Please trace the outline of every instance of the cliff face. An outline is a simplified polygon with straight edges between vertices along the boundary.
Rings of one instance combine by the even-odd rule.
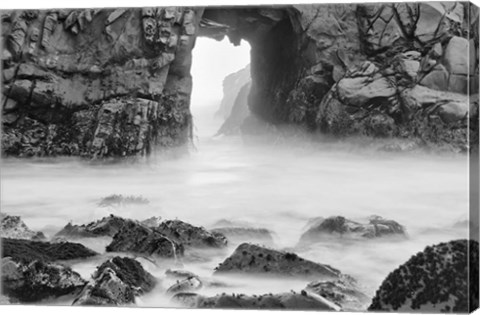
[[[219,39],[227,35],[234,45],[244,39],[250,42],[252,85],[248,100],[251,113],[273,124],[294,124],[338,136],[360,134],[377,137],[402,137],[429,144],[445,145],[456,150],[467,150],[468,113],[478,113],[478,82],[478,10],[472,4],[449,3],[420,3],[295,5],[282,7],[230,7],[188,8],[184,7],[129,9],[20,11],[2,13],[3,154],[18,156],[45,155],[74,155],[97,157],[146,154],[156,147],[174,146],[187,142],[190,135],[191,54],[196,36],[208,36]]]
[[[251,81],[250,70],[250,65],[247,65],[246,67],[240,70],[225,77],[223,81],[223,97],[219,108],[216,114],[217,115],[225,119],[227,119],[231,114],[237,97],[239,93],[243,86]]]

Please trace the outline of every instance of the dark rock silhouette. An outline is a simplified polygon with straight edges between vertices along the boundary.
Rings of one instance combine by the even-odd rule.
[[[379,288],[368,310],[373,311],[404,311],[427,312],[446,312],[465,313],[470,312],[478,308],[478,241],[457,240],[426,247],[425,250],[415,255],[388,275]]]
[[[316,279],[336,279],[341,275],[340,271],[329,266],[307,260],[300,257],[293,253],[283,252],[267,248],[262,246],[244,243],[237,247],[233,254],[230,256],[216,268],[215,274],[229,273],[238,274],[255,274],[267,276],[295,277],[299,278]]]
[[[230,244],[236,244],[246,242],[261,243],[259,244],[272,245],[273,241],[272,233],[270,230],[262,228],[244,227],[220,227],[209,230],[215,233],[219,233],[226,236]]]
[[[110,215],[99,220],[85,225],[75,225],[68,223],[62,230],[57,233],[54,238],[62,238],[71,239],[89,237],[93,237],[108,236],[113,237],[124,225],[128,220],[114,215]]]
[[[204,228],[195,226],[179,220],[169,220],[161,223],[155,230],[163,234],[169,238],[185,246],[201,248],[221,248],[227,246],[227,239],[221,233],[209,232]]]
[[[130,258],[114,257],[98,267],[93,277],[93,283],[88,284],[84,289],[78,298],[74,301],[73,305],[126,305],[135,303],[136,297],[152,290],[155,286],[157,281],[151,274],[145,271],[140,263]]]
[[[178,255],[182,255],[184,250],[183,244],[175,241],[167,237],[156,229],[152,229],[139,223],[132,221],[127,221],[124,225],[114,237],[111,243],[107,246],[106,251],[109,252],[127,252],[151,256],[155,256],[169,258],[174,258]]]
[[[300,243],[310,243],[329,239],[333,237],[340,237],[350,239],[361,238],[365,238],[369,239],[390,236],[405,237],[406,233],[405,228],[394,220],[388,220],[378,216],[373,216],[369,218],[368,223],[359,223],[345,218],[341,216],[335,216],[313,222],[308,230],[300,237]]]

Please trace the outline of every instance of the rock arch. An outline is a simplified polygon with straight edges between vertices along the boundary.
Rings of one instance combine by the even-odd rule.
[[[125,156],[147,154],[155,147],[166,147],[184,144],[191,134],[190,96],[192,87],[190,69],[196,36],[228,37],[234,45],[242,39],[250,41],[252,82],[249,105],[255,115],[273,124],[292,124],[336,135],[364,134],[369,136],[404,137],[425,143],[446,144],[458,150],[466,150],[468,146],[467,132],[469,105],[473,108],[470,118],[478,107],[478,98],[468,97],[478,92],[478,12],[476,7],[467,3],[330,4],[253,7],[191,7],[7,11],[2,11],[2,119],[3,125],[2,154],[18,156],[71,155],[91,157]],[[470,51],[470,59],[463,57],[466,48]]]

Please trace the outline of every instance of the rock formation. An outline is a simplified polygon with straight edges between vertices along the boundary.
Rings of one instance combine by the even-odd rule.
[[[45,235],[41,232],[35,232],[29,229],[25,223],[21,219],[19,216],[12,216],[4,214],[0,214],[0,237],[3,238],[24,239],[29,240],[45,240]]]
[[[250,115],[250,111],[248,107],[248,98],[251,88],[251,81],[241,87],[234,101],[230,114],[226,119],[216,134],[232,135],[241,133],[241,128],[246,118]]]
[[[222,294],[212,297],[204,297],[196,294],[188,293],[181,293],[174,296],[173,300],[179,303],[183,306],[199,308],[244,309],[286,309],[309,310],[337,311],[341,309],[333,303],[313,293],[309,293],[304,290],[298,293],[294,292],[275,294],[252,295],[238,294]]]
[[[238,246],[232,255],[230,256],[216,268],[215,274],[229,273],[236,274],[242,274],[247,273],[268,276],[272,275],[283,277],[291,277],[313,279],[336,279],[341,275],[340,271],[329,266],[313,262],[302,258],[293,253],[283,252],[252,244],[245,243]]]
[[[191,276],[187,278],[182,280],[177,280],[177,282],[173,285],[167,289],[167,294],[171,294],[173,295],[182,292],[192,292],[200,290],[203,286],[203,285],[200,279],[196,276]]]
[[[478,241],[457,240],[426,247],[424,251],[415,255],[402,265],[389,274],[378,289],[368,310],[373,311],[391,311],[400,312],[404,311],[427,312],[444,312],[465,313],[470,312],[478,308],[478,267],[479,263],[478,256]]]
[[[354,239],[365,238],[369,239],[389,236],[398,237],[405,237],[406,233],[405,228],[394,220],[388,220],[378,216],[373,216],[368,219],[368,223],[359,223],[345,218],[341,216],[334,216],[314,222],[305,233],[300,237],[300,244],[316,242],[329,239],[333,237],[339,237],[347,239]]]
[[[220,227],[209,230],[215,233],[219,233],[226,236],[230,244],[236,244],[245,242],[249,242],[258,243],[266,245],[273,245],[273,240],[272,233],[270,230],[262,228],[244,227]]]
[[[62,238],[71,239],[89,237],[93,237],[108,236],[113,237],[124,225],[128,220],[114,215],[110,215],[99,220],[85,225],[73,225],[72,223],[68,223],[62,230],[55,234],[55,238]]]
[[[92,277],[92,281],[86,286],[78,298],[74,301],[73,305],[127,305],[135,303],[136,297],[152,290],[155,286],[157,281],[152,275],[144,270],[140,263],[130,258],[115,257],[100,265]]]
[[[337,136],[360,135],[409,139],[416,143],[462,151],[468,150],[468,118],[478,118],[478,9],[466,2],[424,2],[418,3],[322,4],[250,7],[184,7],[112,9],[70,9],[2,11],[2,50],[3,122],[2,151],[7,156],[36,156],[69,155],[92,157],[118,157],[147,154],[158,148],[170,147],[186,143],[191,135],[190,97],[192,86],[190,71],[192,52],[197,35],[219,39],[227,36],[234,45],[245,39],[251,44],[251,71],[252,85],[249,95],[249,108],[253,116],[274,124],[289,124]],[[478,123],[470,125],[472,138],[478,137]]]
[[[36,302],[46,298],[57,297],[73,293],[80,291],[86,283],[79,275],[68,267],[55,263],[38,260],[34,260],[30,262],[22,262],[10,257],[6,257],[1,260],[2,269],[1,276],[2,292],[15,301],[26,303]]]
[[[183,244],[178,243],[162,234],[157,229],[153,229],[133,221],[127,221],[124,225],[114,237],[111,243],[107,246],[106,251],[109,252],[127,252],[139,254],[169,258],[174,258],[178,255],[182,255],[184,250]]]
[[[214,248],[221,248],[227,246],[227,239],[220,233],[210,232],[202,227],[197,227],[179,220],[169,220],[161,223],[155,230],[163,234],[169,238],[188,247],[207,248],[209,247]]]
[[[19,262],[29,263],[36,260],[50,262],[52,261],[85,258],[91,257],[98,254],[80,244],[67,242],[53,243],[35,241],[16,239],[1,238],[1,245],[2,257],[10,257]]]
[[[245,68],[241,69],[234,73],[232,73],[225,77],[223,81],[223,97],[219,108],[216,114],[217,115],[225,119],[226,119],[230,116],[235,105],[236,100],[240,91],[242,87],[251,82],[250,69],[250,65],[247,65]]]

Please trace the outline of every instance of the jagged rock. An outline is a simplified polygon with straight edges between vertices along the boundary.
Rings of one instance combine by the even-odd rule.
[[[225,77],[222,84],[223,86],[223,97],[219,108],[216,114],[226,119],[230,116],[235,104],[237,98],[241,89],[251,80],[250,75],[250,65],[247,65],[246,67],[234,73],[232,73]]]
[[[269,245],[273,244],[273,240],[272,233],[270,230],[263,228],[236,227],[235,227],[222,227],[209,230],[214,233],[219,233],[225,236],[228,240],[230,244],[236,244],[244,242],[251,242]]]
[[[44,240],[46,239],[45,235],[41,232],[35,232],[29,229],[25,223],[21,219],[19,216],[12,216],[4,214],[0,214],[0,237],[3,238],[21,239],[30,240]]]
[[[174,296],[173,300],[179,303],[183,306],[199,308],[244,309],[282,309],[317,310],[332,311],[341,309],[333,303],[313,293],[309,293],[304,290],[298,293],[294,292],[275,294],[252,295],[238,294],[223,294],[212,297],[206,297],[190,293],[180,293]]]
[[[169,220],[161,223],[155,230],[163,234],[167,237],[186,246],[192,247],[205,248],[209,247],[216,248],[221,248],[227,246],[227,239],[220,233],[210,232],[202,227],[197,227],[181,221],[179,220]]]
[[[376,216],[369,218],[368,223],[361,223],[353,221],[341,216],[333,216],[335,217],[330,217],[309,228],[300,238],[300,243],[309,243],[327,240],[333,237],[339,237],[349,239],[354,239],[365,238],[369,239],[388,236],[396,236],[405,237],[406,233],[405,228],[395,221]]]
[[[354,279],[345,276],[338,280],[330,281],[315,281],[308,284],[305,290],[308,292],[312,292],[319,295],[341,307],[345,311],[364,311],[371,301],[371,298],[364,294]]]
[[[293,253],[283,252],[252,244],[245,243],[238,246],[232,255],[230,256],[216,268],[215,274],[229,273],[238,274],[254,274],[283,276],[285,277],[335,279],[340,275],[341,272],[329,266],[313,262],[302,258]]]
[[[107,246],[106,251],[109,252],[127,252],[170,258],[174,258],[178,255],[182,255],[184,249],[183,244],[177,242],[169,238],[155,229],[151,229],[138,223],[132,221],[128,221],[124,225],[114,237],[111,243]]]
[[[248,106],[248,96],[250,91],[251,85],[251,81],[242,86],[236,97],[232,108],[230,114],[220,128],[216,134],[223,134],[227,135],[238,134],[240,130],[240,127],[245,119],[250,113]]]
[[[424,251],[415,255],[406,262],[389,274],[378,289],[368,310],[370,311],[445,312],[466,313],[478,308],[478,241],[456,240],[426,247]]]
[[[93,251],[80,244],[67,242],[55,243],[42,242],[16,239],[2,238],[2,257],[12,257],[15,261],[19,261],[28,263],[35,260],[51,262],[50,261],[75,259],[91,257],[97,254]]]
[[[114,215],[110,215],[99,220],[85,225],[73,225],[72,223],[68,223],[64,228],[55,235],[56,238],[77,239],[75,238],[94,237],[107,236],[112,237],[119,232],[124,225],[128,220]]]
[[[157,281],[151,274],[144,270],[141,264],[130,258],[115,257],[100,265],[93,275],[92,280],[84,289],[80,295],[73,303],[73,305],[125,305],[134,304],[136,297],[151,291],[155,286]]]
[[[2,292],[9,297],[23,303],[36,302],[46,298],[57,297],[79,291],[87,283],[78,274],[67,267],[55,263],[38,260],[34,260],[30,262],[21,262],[9,257],[4,257],[1,261],[2,267]]]
[[[197,275],[189,271],[183,270],[177,270],[167,269],[165,273],[167,277],[174,278],[178,280],[182,280],[193,277],[198,277]]]
[[[140,223],[150,228],[154,228],[158,227],[161,223],[162,222],[162,218],[158,216],[158,217],[153,216],[153,217],[143,220]]]
[[[173,285],[167,289],[167,294],[171,294],[173,295],[182,292],[191,292],[200,290],[203,286],[202,282],[199,278],[195,276],[192,276],[182,280],[177,280],[177,282]]]

